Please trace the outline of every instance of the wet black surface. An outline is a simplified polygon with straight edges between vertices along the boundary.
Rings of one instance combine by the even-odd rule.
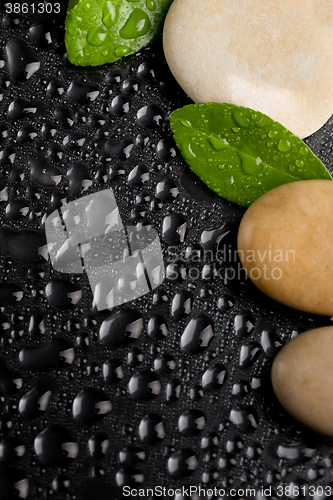
[[[0,2],[1,39],[0,44],[0,374],[0,500],[16,498],[78,500],[121,498],[122,486],[142,487],[195,485],[210,488],[272,487],[272,496],[277,498],[278,485],[292,485],[301,487],[299,498],[311,498],[308,485],[333,485],[331,439],[315,435],[288,416],[276,401],[270,385],[270,367],[275,354],[284,343],[302,331],[331,324],[331,319],[304,314],[281,306],[258,292],[244,277],[231,253],[223,263],[215,255],[225,245],[232,250],[243,210],[211,193],[189,170],[175,146],[168,124],[168,115],[174,109],[190,102],[179,88],[166,66],[160,41],[136,55],[100,68],[77,68],[68,63],[63,42],[64,2],[60,15],[5,15],[4,2]],[[110,311],[95,312],[92,308],[92,296],[86,275],[64,275],[53,270],[47,256],[44,222],[47,215],[69,201],[111,187],[114,191],[124,224],[152,225],[160,234],[168,276],[161,287],[141,298]],[[332,171],[331,122],[306,141]]]

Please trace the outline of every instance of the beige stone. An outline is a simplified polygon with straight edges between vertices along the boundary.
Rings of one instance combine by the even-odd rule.
[[[293,308],[312,313],[333,316],[333,182],[329,180],[305,180],[282,185],[266,193],[255,201],[246,212],[241,222],[238,234],[238,254],[248,276],[259,289],[275,300]]]
[[[303,0],[294,2],[288,0],[174,0],[166,17],[163,38],[165,56],[173,74],[188,95],[196,102],[227,102],[261,111],[280,123],[302,138],[312,134],[326,122],[333,112],[333,10],[331,0]]]
[[[271,376],[274,391],[282,406],[295,418],[305,425],[321,433],[333,436],[333,367],[332,363],[333,345],[333,326],[328,326],[305,332],[290,341],[283,347],[274,360],[272,367]]]

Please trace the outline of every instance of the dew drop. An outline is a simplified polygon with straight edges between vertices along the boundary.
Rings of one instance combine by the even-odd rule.
[[[143,417],[139,425],[139,436],[142,442],[146,444],[155,444],[163,440],[165,436],[165,432],[163,423],[162,419],[159,415],[155,414],[148,414]]]
[[[99,337],[101,343],[112,347],[116,347],[130,343],[140,337],[143,327],[143,320],[140,313],[131,309],[124,309],[115,313],[114,313],[106,319],[103,322],[100,328]]]
[[[95,422],[110,412],[112,407],[111,403],[107,397],[104,393],[94,388],[85,388],[76,396],[73,402],[72,410],[74,419],[78,422],[84,424],[90,424]]]
[[[185,412],[179,417],[178,424],[178,428],[181,433],[187,436],[195,435],[201,432],[205,428],[206,424],[206,418],[203,412],[199,410],[192,409]]]
[[[216,389],[221,387],[225,381],[227,376],[227,372],[225,367],[220,364],[215,364],[207,369],[204,373],[202,377],[202,381],[201,381],[203,389]]]
[[[239,430],[243,432],[247,432],[255,430],[258,426],[258,418],[255,411],[252,407],[239,407],[241,408],[232,409],[229,416],[230,420],[234,423]]]
[[[155,340],[159,340],[162,339],[167,336],[168,332],[168,331],[164,318],[160,316],[155,316],[149,319],[147,330],[149,337]]]
[[[19,402],[19,407],[18,407],[20,415],[24,418],[32,419],[43,414],[47,410],[52,393],[50,389],[46,386],[42,384],[38,384],[38,385],[22,396]]]
[[[144,461],[146,457],[146,454],[143,448],[138,446],[132,445],[126,445],[119,453],[119,459],[120,463],[125,463],[129,465],[135,464],[135,463]]]
[[[5,464],[9,464],[13,463],[25,455],[25,447],[22,441],[18,440],[17,438],[11,437],[6,437],[0,441],[0,462]]]
[[[108,0],[103,7],[102,16],[102,20],[104,24],[107,28],[111,28],[115,23],[117,19],[117,10],[113,2],[109,0]]]
[[[208,138],[207,136],[207,140],[216,152],[220,151],[229,147],[229,144],[227,140],[225,139],[220,139],[213,136],[209,136]]]
[[[91,457],[95,459],[99,459],[103,458],[106,454],[109,447],[109,441],[108,437],[104,434],[97,434],[90,437],[88,443],[88,447]]]
[[[237,109],[232,112],[232,116],[235,121],[237,125],[243,128],[248,128],[250,125],[250,120],[239,110]]]
[[[197,354],[207,348],[211,340],[214,336],[214,334],[211,320],[206,317],[202,316],[198,316],[198,317],[191,319],[184,331],[181,337],[181,347],[186,353],[191,354]]]
[[[101,25],[98,25],[100,26],[90,29],[87,33],[87,43],[96,47],[98,47],[102,46],[106,42],[106,38],[108,34],[107,30]]]
[[[291,147],[291,143],[286,139],[281,139],[278,144],[277,147],[280,152],[288,152]]]
[[[240,314],[234,317],[234,325],[236,336],[241,338],[246,336],[250,334],[254,328],[255,322],[251,314],[243,313],[245,314]]]
[[[185,477],[190,474],[197,469],[198,465],[198,461],[196,456],[192,450],[186,448],[175,452],[169,457],[167,465],[169,474],[176,478],[181,478]]]
[[[109,384],[113,384],[119,382],[124,377],[124,373],[120,362],[121,361],[113,359],[103,364],[103,373],[104,381]]]
[[[127,55],[131,53],[131,48],[127,46],[123,45],[119,45],[115,48],[114,52],[116,57],[120,58]]]
[[[77,457],[79,450],[78,444],[73,440],[68,432],[64,427],[56,425],[51,425],[38,434],[34,441],[34,447],[37,457],[43,465],[49,466],[62,465],[62,466],[66,465],[68,459],[74,459]]]
[[[146,4],[147,8],[151,11],[154,11],[156,9],[156,5],[155,0],[146,0]]]
[[[159,380],[154,372],[148,370],[144,370],[134,374],[130,379],[128,385],[129,393],[132,398],[136,400],[148,400],[153,399],[159,395],[161,391],[161,385]]]
[[[140,37],[146,34],[149,30],[151,26],[150,20],[147,14],[141,9],[135,8],[130,15],[125,24],[119,31],[120,36],[124,39],[131,39]]]

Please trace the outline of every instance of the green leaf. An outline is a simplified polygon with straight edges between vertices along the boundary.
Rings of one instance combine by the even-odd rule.
[[[170,123],[177,145],[186,161],[192,169],[209,187],[223,198],[247,207],[264,193],[279,185],[299,180],[314,179],[333,179],[321,161],[311,151],[304,142],[281,125],[265,115],[251,109],[230,104],[209,103],[188,105],[173,112],[170,116]]]
[[[66,30],[65,42],[70,62],[76,65],[85,66],[91,65],[95,66],[113,62],[126,55],[135,53],[155,40],[161,33],[165,17],[172,0],[70,0],[65,25]]]

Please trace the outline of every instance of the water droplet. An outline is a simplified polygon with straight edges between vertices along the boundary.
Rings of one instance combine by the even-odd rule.
[[[212,227],[214,228],[204,230],[201,235],[201,242],[204,248],[208,250],[213,250],[217,245],[220,250],[223,250],[229,246],[237,248],[236,244],[237,234],[237,229],[234,225],[229,223],[226,223],[218,227]]]
[[[67,178],[69,182],[69,190],[72,196],[75,197],[77,196],[87,189],[92,183],[91,177],[86,166],[80,162],[75,162],[71,168],[67,172]]]
[[[203,412],[199,410],[192,409],[185,412],[179,417],[178,424],[178,428],[181,433],[187,436],[195,435],[201,432],[201,431],[206,425],[206,418]]]
[[[188,120],[180,119],[179,121],[183,126],[187,128],[191,128],[192,126],[190,122]]]
[[[141,363],[144,359],[144,355],[143,354],[139,349],[135,348],[134,348],[130,350],[127,357],[127,362],[130,367],[134,367]]]
[[[202,381],[201,381],[203,389],[216,389],[221,387],[225,381],[227,376],[227,372],[225,367],[220,364],[215,364],[207,369],[204,373],[202,377]]]
[[[122,487],[126,486],[135,488],[144,482],[144,475],[138,470],[130,465],[126,465],[119,470],[116,474],[116,483],[118,487]]]
[[[150,20],[147,14],[141,9],[135,8],[131,13],[125,24],[119,31],[120,36],[124,39],[131,39],[140,37],[146,34],[149,30],[151,26]]]
[[[185,291],[181,291],[175,295],[172,301],[171,310],[171,314],[172,318],[178,320],[186,316],[191,313],[192,307],[192,303],[193,299],[191,294]]]
[[[115,56],[119,58],[120,58],[127,55],[131,53],[131,48],[127,46],[123,45],[119,45],[115,48],[114,52]]]
[[[142,185],[149,180],[150,175],[149,174],[148,170],[144,164],[140,163],[135,167],[131,171],[128,176],[128,184],[131,186],[138,186]]]
[[[156,4],[154,0],[146,0],[146,5],[147,7],[150,11],[154,11],[156,8]]]
[[[166,400],[168,403],[173,402],[178,400],[180,396],[182,387],[180,382],[177,380],[171,380],[171,381],[167,383],[166,390]]]
[[[255,343],[251,343],[247,344],[244,344],[241,346],[239,362],[239,366],[243,368],[246,368],[250,366],[255,362],[258,357],[260,353],[260,349],[258,345]]]
[[[160,107],[154,104],[149,104],[140,108],[137,113],[137,119],[139,124],[144,127],[151,128],[155,128],[161,126],[163,122],[164,118],[164,114]]]
[[[305,155],[309,153],[309,149],[305,146],[302,146],[300,149],[300,153],[303,155]]]
[[[307,445],[307,444],[302,441],[297,442],[285,443],[278,444],[274,447],[275,454],[278,458],[291,461],[292,462],[299,462],[303,460],[309,459],[315,455],[316,449]]]
[[[94,101],[98,97],[99,93],[99,89],[97,85],[89,84],[80,80],[73,79],[67,91],[67,95],[68,99],[78,104],[88,104]]]
[[[129,465],[135,464],[135,463],[144,461],[146,457],[146,454],[143,448],[133,445],[126,445],[119,453],[119,459],[120,463],[125,463]]]
[[[186,237],[187,231],[187,219],[183,215],[179,214],[173,214],[165,217],[163,221],[162,232],[163,237],[168,244],[172,245],[176,245],[184,242]]]
[[[163,423],[162,419],[159,415],[153,414],[148,414],[144,416],[139,425],[139,436],[142,442],[146,444],[155,444],[162,440],[165,436],[165,432]]]
[[[169,373],[176,369],[176,363],[171,355],[167,353],[165,353],[155,358],[154,363],[154,370],[158,373],[162,374],[163,373]]]
[[[220,297],[217,304],[218,308],[221,313],[224,313],[234,306],[234,300],[231,296],[227,295],[223,295],[225,296]]]
[[[198,461],[195,455],[192,450],[186,448],[175,452],[169,457],[167,467],[170,475],[177,478],[181,478],[185,477],[190,474],[197,469],[198,465]]]
[[[90,437],[88,443],[88,447],[91,457],[95,459],[99,459],[103,458],[106,454],[109,447],[109,441],[108,437],[104,434],[98,434]]]
[[[113,98],[111,102],[110,111],[115,115],[122,115],[129,112],[130,108],[130,99],[127,95],[123,94],[118,94]]]
[[[255,124],[256,126],[260,128],[264,128],[269,126],[272,124],[273,120],[267,116],[266,115],[262,115],[260,119]]]
[[[305,163],[303,160],[296,160],[295,163],[297,167],[302,168],[304,167]]]
[[[25,452],[25,447],[22,441],[18,440],[17,438],[11,437],[7,437],[2,439],[0,443],[0,462],[7,464],[12,463],[16,461],[20,458],[24,456]]]
[[[49,466],[62,465],[62,466],[66,465],[68,459],[74,459],[77,457],[79,450],[79,446],[71,437],[67,430],[63,427],[56,425],[51,425],[38,434],[34,441],[34,446],[35,452],[38,458],[43,465]]]
[[[117,19],[117,10],[115,6],[112,1],[108,0],[103,7],[102,14],[102,21],[107,28],[111,28],[115,23]]]
[[[108,32],[104,26],[100,25],[91,29],[87,32],[87,37],[86,39],[88,44],[98,47],[102,46],[106,42],[106,38],[108,34]]]
[[[119,382],[124,376],[123,370],[120,361],[118,360],[113,359],[103,364],[103,373],[104,381],[109,384],[113,384]]]
[[[156,197],[165,202],[172,201],[178,196],[179,192],[179,190],[177,184],[171,179],[166,179],[162,181],[161,181],[157,184],[155,193]]]
[[[215,151],[220,151],[229,147],[229,144],[227,140],[214,137],[215,136],[210,136],[206,138],[208,139],[207,140],[211,145]],[[203,145],[202,145],[203,147],[205,146]]]
[[[165,323],[165,320],[160,316],[155,316],[149,319],[147,330],[150,337],[155,340],[163,339],[168,333],[167,327]]]
[[[209,318],[202,316],[198,316],[198,317],[191,319],[184,331],[181,337],[181,347],[186,353],[191,354],[197,354],[206,348],[207,348],[211,340],[214,336],[214,334],[211,320]]]
[[[42,384],[38,384],[38,385],[22,396],[19,402],[19,407],[18,407],[20,415],[24,418],[28,418],[30,419],[35,418],[43,414],[47,410],[51,396],[51,390],[46,386]]]
[[[23,369],[37,371],[42,371],[63,365],[70,364],[73,362],[75,355],[73,345],[66,340],[61,338],[55,338],[48,342],[39,344],[32,346],[27,346],[22,349],[19,354],[19,363]]]
[[[288,152],[291,147],[291,143],[286,139],[281,139],[278,144],[277,147],[280,152]]]
[[[250,125],[250,121],[243,113],[243,112],[237,109],[232,112],[232,116],[235,121],[237,125],[243,128],[248,128]]]
[[[47,21],[38,19],[32,23],[29,29],[29,34],[31,41],[39,47],[39,48],[44,49],[52,45],[53,42],[52,37],[52,27]]]
[[[161,391],[161,386],[160,382],[155,373],[148,370],[144,370],[134,374],[130,379],[128,385],[129,393],[132,398],[136,400],[148,400],[153,399],[159,395]]]
[[[99,333],[100,342],[112,347],[116,347],[130,343],[140,337],[143,327],[143,320],[140,313],[131,309],[124,309],[115,313],[114,313],[102,322]]]
[[[6,51],[7,59],[10,75],[13,79],[21,82],[29,79],[40,67],[40,62],[36,54],[27,46],[25,42],[21,40],[16,38],[11,38],[6,44]]]
[[[41,156],[41,155],[30,158],[28,161],[28,166],[30,169],[30,173],[32,181],[37,185],[43,187],[53,187],[60,182],[61,178],[61,173],[59,169],[50,164]]]
[[[250,334],[254,328],[255,322],[251,314],[245,313],[244,314],[240,314],[234,317],[234,326],[237,337],[244,337]]]
[[[268,357],[274,357],[282,346],[282,344],[279,338],[273,329],[267,329],[262,331],[261,338],[261,344],[264,350]]]
[[[247,395],[249,391],[249,389],[248,385],[246,381],[239,381],[241,382],[235,383],[232,387],[232,395],[241,398]]]
[[[85,424],[89,424],[93,423],[97,421],[102,417],[103,417],[111,411],[112,406],[106,395],[102,392],[94,388],[85,388],[74,399],[72,408],[73,414],[74,419],[80,423]]]
[[[29,483],[27,478],[23,471],[12,468],[8,469],[0,472],[0,496],[2,500],[24,499],[28,498],[29,492]]]
[[[15,373],[8,368],[6,363],[4,359],[0,357],[0,392],[4,395],[8,395],[14,393],[18,389],[22,388],[22,380],[19,375]]]
[[[258,426],[258,419],[255,410],[251,407],[242,407],[231,410],[229,418],[236,426],[239,430],[243,432],[247,432],[255,430]]]
[[[201,441],[201,448],[204,450],[214,450],[219,444],[219,439],[218,434],[217,434],[214,432],[210,432],[208,435],[203,437]]]

